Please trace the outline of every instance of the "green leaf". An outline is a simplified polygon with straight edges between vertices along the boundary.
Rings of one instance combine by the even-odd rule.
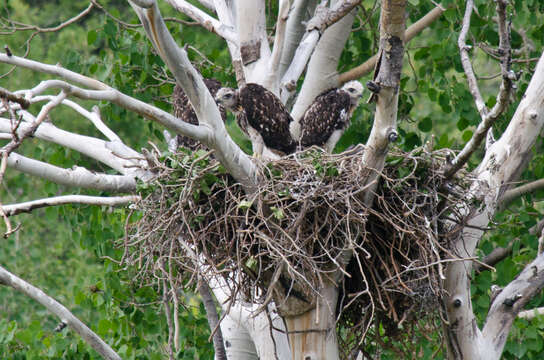
[[[87,41],[88,45],[92,45],[96,42],[98,35],[98,33],[94,30],[92,30],[87,33]]]
[[[252,201],[242,200],[238,205],[237,207],[241,209],[247,209],[251,207],[253,202]]]
[[[418,124],[418,129],[424,132],[428,132],[432,130],[432,121],[430,117],[424,117]]]
[[[273,210],[273,215],[276,219],[280,220],[284,218],[285,216],[285,215],[282,209],[280,208],[275,207],[271,207],[272,212]]]

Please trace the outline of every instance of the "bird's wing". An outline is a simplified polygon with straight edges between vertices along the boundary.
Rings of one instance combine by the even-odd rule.
[[[257,130],[261,135],[265,143],[269,148],[281,151],[285,153],[292,153],[296,148],[296,143],[292,138],[289,129],[289,124],[293,120],[286,108],[276,96],[265,88],[257,84],[250,83],[240,90],[240,103],[246,113],[248,124]]]
[[[321,146],[326,143],[332,133],[336,130],[343,130],[349,122],[348,118],[350,103],[349,95],[344,91],[336,89],[332,89],[325,92],[318,96],[306,111],[301,120],[301,143],[304,147],[315,145]]]

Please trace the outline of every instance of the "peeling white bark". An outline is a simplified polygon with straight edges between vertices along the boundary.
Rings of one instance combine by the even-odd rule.
[[[234,3],[236,14],[236,28],[238,33],[241,58],[244,68],[246,82],[263,84],[266,76],[267,69],[271,55],[271,52],[266,31],[265,0],[238,0]]]

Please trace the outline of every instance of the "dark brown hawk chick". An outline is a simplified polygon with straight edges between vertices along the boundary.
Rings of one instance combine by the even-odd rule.
[[[307,109],[300,122],[301,131],[300,144],[304,147],[315,145],[323,147],[327,152],[331,153],[347,127],[349,126],[352,115],[358,104],[363,92],[363,87],[361,83],[357,81],[349,81],[342,88],[328,90],[317,96],[313,103]]]
[[[260,85],[252,83],[248,83],[247,85],[238,90],[230,88],[223,88],[218,91],[215,98],[217,103],[232,111],[235,115],[237,123],[240,128],[250,139],[252,143],[254,156],[259,158],[276,159],[286,154],[290,154],[296,150],[296,143],[292,137],[289,130],[289,125],[293,120],[286,108],[276,96],[265,88]]]
[[[173,102],[174,116],[188,123],[195,125],[199,124],[196,114],[186,95],[181,87],[176,83],[173,93]],[[199,142],[189,137],[182,135],[177,135],[177,144],[193,151],[201,147]],[[214,98],[217,92],[221,87],[221,84],[218,80],[212,79],[203,79],[204,82],[212,96]],[[219,108],[223,122],[226,118],[226,111],[221,105]]]

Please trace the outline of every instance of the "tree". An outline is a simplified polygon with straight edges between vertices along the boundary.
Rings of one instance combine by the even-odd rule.
[[[442,334],[448,359],[501,357],[514,321],[528,303],[534,302],[544,284],[541,234],[538,248],[530,251],[515,279],[502,279],[503,289],[493,287],[488,309],[475,311],[471,290],[475,262],[482,273],[513,253],[512,246],[504,248],[501,256],[478,260],[479,246],[500,248],[485,237],[493,233],[493,222],[513,200],[542,189],[542,181],[533,181],[541,162],[538,154],[544,115],[544,60],[531,58],[542,40],[537,40],[542,11],[536,3],[496,1],[495,7],[467,0],[463,16],[455,5],[443,2],[406,28],[406,13],[419,5],[403,1],[383,0],[378,10],[363,1],[280,0],[276,7],[255,0],[169,1],[163,10],[154,0],[131,0],[130,5],[142,26],[125,23],[109,12],[103,35],[89,30],[88,43],[100,41],[117,56],[102,73],[92,62],[85,69],[102,80],[62,67],[19,57],[7,46],[0,62],[52,76],[29,89],[2,89],[1,128],[8,142],[2,149],[1,178],[9,168],[59,184],[102,192],[100,196],[68,195],[1,206],[7,237],[18,231],[9,217],[34,209],[70,203],[109,206],[132,204],[126,212],[141,215],[123,239],[121,266],[152,285],[164,299],[169,332],[167,352],[172,359],[181,350],[178,313],[181,288],[196,286],[205,304],[217,359],[306,359],[371,358],[382,351],[431,357],[427,350],[441,350],[438,338]],[[187,53],[187,47],[179,48],[172,31],[188,46],[192,33],[167,27],[161,12],[176,10],[225,41],[238,85],[257,82],[286,103],[294,120],[293,137],[300,135],[300,118],[320,92],[375,71],[368,84],[370,102],[375,108],[372,127],[366,143],[332,155],[313,147],[271,162],[249,157],[228,132],[219,109]],[[49,296],[0,267],[0,283],[19,290],[43,303],[105,358],[119,358],[112,348]],[[141,116],[165,128],[165,145],[135,150],[105,124],[120,115],[139,123]],[[32,138],[48,141],[91,158],[69,169],[18,154]],[[172,116],[163,102],[152,97],[162,92],[168,70],[187,96],[200,123],[196,126]],[[90,121],[106,140],[63,130],[47,120],[54,108],[68,107]],[[474,71],[487,60],[472,48],[476,46],[501,63],[498,88],[481,90],[481,80]],[[428,349],[403,347],[399,332],[413,326],[419,334],[428,332],[435,319],[441,319],[442,331],[435,329]],[[406,44],[445,12],[444,27],[428,39],[415,39],[420,47],[412,57]],[[438,140],[431,138],[419,147],[420,138],[409,125],[398,127],[398,119],[414,117],[421,132],[446,131]],[[464,131],[462,150],[455,152],[447,134],[454,123],[461,131],[474,124],[474,131]],[[204,145],[199,151],[180,150],[172,133],[187,136]],[[361,143],[355,129],[347,133],[337,150]],[[86,17],[92,8],[107,10],[93,0],[87,10],[53,31]],[[441,51],[451,50],[454,32],[460,57],[450,58]],[[149,41],[153,47],[145,59],[134,48]],[[132,74],[122,70],[137,58],[141,67]],[[370,37],[352,31],[355,22],[370,31]],[[542,233],[542,224],[532,220],[533,239]],[[219,322],[210,288],[222,311]],[[358,66],[342,58],[356,53]],[[434,317],[418,318],[434,307]],[[143,83],[138,94],[131,86],[138,81]],[[520,176],[531,182],[516,188]],[[100,103],[105,111],[85,108]],[[376,56],[368,46],[373,36]],[[401,75],[411,69],[414,80]],[[523,76],[517,63],[530,70]],[[19,23],[9,23],[17,30],[25,30]],[[467,87],[458,82],[463,71]],[[426,91],[429,100],[416,96]],[[522,101],[511,101],[522,92]],[[414,95],[405,89],[416,86]],[[350,69],[339,73],[339,65]],[[400,138],[400,149],[392,146]]]

